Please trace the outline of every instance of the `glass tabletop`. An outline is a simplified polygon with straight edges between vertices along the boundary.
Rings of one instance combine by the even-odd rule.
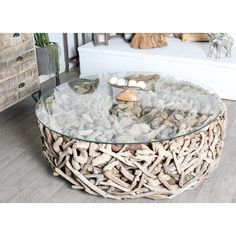
[[[147,143],[172,139],[200,130],[209,124],[219,115],[221,107],[221,100],[213,91],[206,87],[181,76],[163,74],[159,73],[135,72],[120,72],[116,73],[93,75],[79,78],[67,83],[58,86],[42,96],[36,106],[36,116],[41,123],[56,133],[76,139],[92,142],[102,143],[129,144]],[[119,95],[123,91],[127,91],[137,98],[135,101],[126,101],[118,99]],[[122,80],[119,84],[123,86],[123,82],[133,86],[133,82],[136,86],[126,90],[124,86],[120,88],[111,84],[117,81],[117,79]],[[137,88],[139,81],[143,81],[140,85],[140,89]]]

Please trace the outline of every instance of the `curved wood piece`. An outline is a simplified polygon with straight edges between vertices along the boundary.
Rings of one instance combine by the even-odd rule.
[[[215,169],[219,162],[221,153],[224,145],[225,132],[227,123],[226,108],[222,103],[222,112],[213,122],[203,129],[197,132],[171,140],[149,144],[136,145],[133,151],[133,144],[120,145],[112,144],[103,145],[71,139],[60,136],[49,130],[39,122],[38,123],[40,129],[44,156],[52,168],[55,175],[60,175],[72,184],[72,188],[77,189],[84,189],[87,193],[98,195],[107,198],[118,199],[137,198],[144,197],[156,200],[173,198],[184,191],[192,189],[208,178],[209,174]],[[131,147],[132,153],[128,151]]]

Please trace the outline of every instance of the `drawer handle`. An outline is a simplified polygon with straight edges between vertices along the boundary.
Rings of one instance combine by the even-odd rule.
[[[23,88],[25,85],[24,81],[23,83],[21,83],[19,84],[19,88]]]
[[[14,32],[13,37],[19,37],[20,35],[20,33],[15,33]]]
[[[23,60],[23,58],[24,57],[20,56],[15,60],[18,62]]]

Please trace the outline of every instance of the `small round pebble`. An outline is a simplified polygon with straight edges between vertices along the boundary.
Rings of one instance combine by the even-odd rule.
[[[126,81],[123,79],[118,79],[117,83],[115,83],[119,86],[125,86],[126,85]]]
[[[114,84],[116,84],[118,80],[118,78],[116,77],[111,77],[109,81],[109,83]]]
[[[137,86],[143,89],[147,88],[146,87],[146,85],[144,81],[139,81],[137,84]]]
[[[137,86],[137,82],[135,80],[131,80],[128,82],[128,86],[136,87]]]

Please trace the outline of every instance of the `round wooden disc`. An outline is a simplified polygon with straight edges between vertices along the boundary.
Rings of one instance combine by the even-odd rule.
[[[137,95],[133,93],[132,93],[128,90],[124,90],[126,91],[123,91],[116,96],[116,100],[130,102],[134,102],[139,100]]]

